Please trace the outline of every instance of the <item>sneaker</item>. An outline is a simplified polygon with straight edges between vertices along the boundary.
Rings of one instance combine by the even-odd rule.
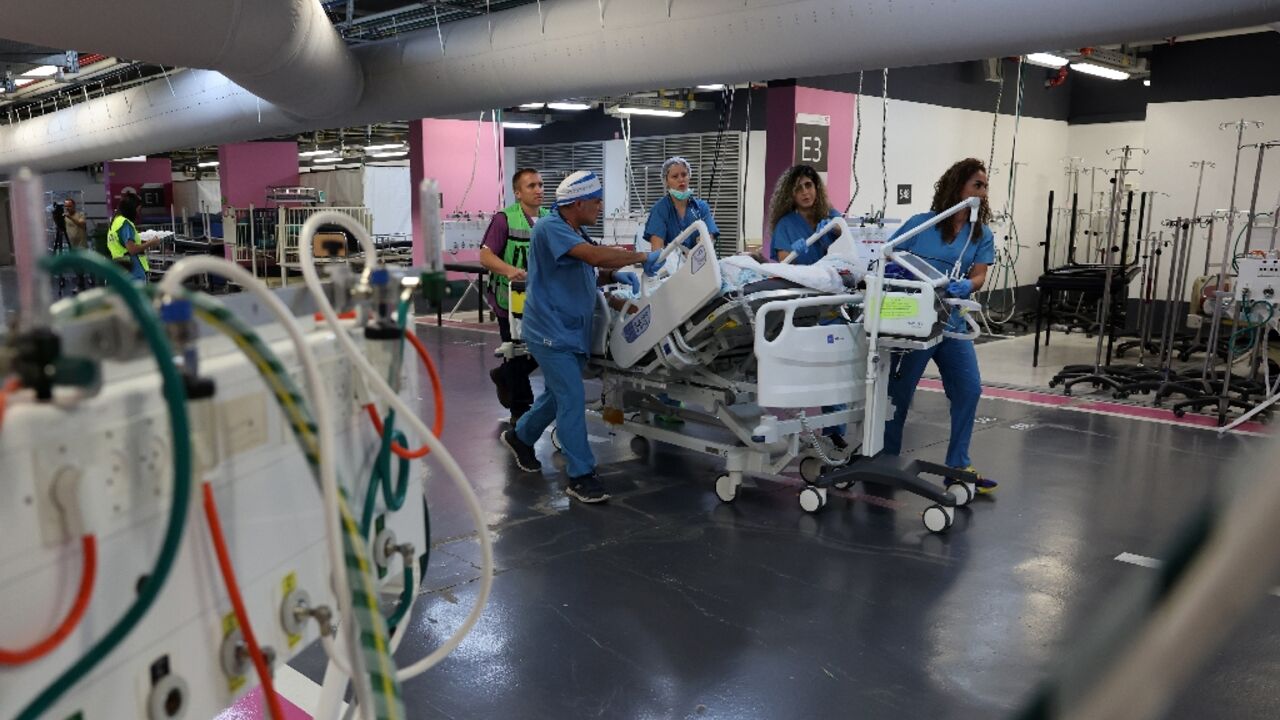
[[[829,436],[831,442],[835,449],[841,453],[846,452],[849,448],[849,444],[842,435],[834,434]]]
[[[500,404],[505,408],[510,408],[511,402],[510,391],[503,379],[501,372],[503,366],[499,366],[490,370],[489,375],[497,390],[497,394]]]
[[[978,472],[974,466],[970,465],[961,469],[978,477],[975,482],[975,487],[977,494],[986,494],[994,492],[998,486],[998,482],[984,477]],[[959,481],[946,479],[944,484],[949,486]]]
[[[570,478],[566,492],[570,497],[584,503],[602,503],[611,497],[605,490],[598,477],[594,473],[574,478]]]
[[[538,472],[543,468],[537,458],[533,447],[526,444],[520,440],[514,429],[503,430],[500,436],[502,442],[512,453],[518,466],[526,472]]]

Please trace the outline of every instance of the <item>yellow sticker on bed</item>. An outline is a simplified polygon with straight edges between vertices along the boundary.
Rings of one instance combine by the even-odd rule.
[[[917,315],[919,310],[919,300],[913,297],[893,296],[887,296],[882,300],[881,319],[900,319],[913,317]]]

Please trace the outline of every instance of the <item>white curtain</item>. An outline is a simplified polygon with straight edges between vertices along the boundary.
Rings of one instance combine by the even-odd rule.
[[[371,210],[373,219],[373,234],[378,235],[395,235],[412,236],[411,202],[411,184],[409,166],[366,166],[364,172],[363,204]]]

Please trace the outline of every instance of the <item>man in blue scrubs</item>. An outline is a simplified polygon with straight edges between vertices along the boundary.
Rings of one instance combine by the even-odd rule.
[[[948,287],[948,295],[964,298],[981,288],[986,279],[988,267],[994,262],[994,236],[989,226],[990,212],[987,202],[987,173],[982,161],[970,158],[953,164],[936,184],[931,211],[913,216],[895,233],[896,237],[926,222],[940,212],[970,197],[982,198],[977,229],[970,227],[967,212],[961,212],[906,241],[897,248],[921,258],[940,271],[954,278]],[[937,365],[950,406],[950,435],[946,465],[976,473],[969,455],[969,447],[982,385],[972,340],[944,337],[938,345],[928,349],[909,352],[893,363],[888,393],[895,407],[894,417],[885,424],[884,451],[892,456],[900,453],[905,422],[910,404],[920,377],[931,359]],[[965,333],[966,325],[956,309],[952,314],[948,330]],[[992,492],[997,484],[994,480],[980,477],[977,487],[979,493]]]
[[[582,170],[569,175],[556,190],[556,210],[535,224],[530,245],[527,291],[521,332],[526,346],[543,371],[545,389],[515,426],[500,435],[521,469],[532,473],[542,470],[533,446],[553,420],[567,464],[568,496],[586,503],[604,502],[609,496],[595,473],[595,461],[588,442],[585,420],[585,393],[582,375],[591,348],[592,324],[599,284],[626,283],[639,293],[639,276],[622,268],[642,263],[647,275],[657,273],[659,251],[643,253],[596,245],[582,229],[599,221],[603,204],[602,184],[596,174]]]

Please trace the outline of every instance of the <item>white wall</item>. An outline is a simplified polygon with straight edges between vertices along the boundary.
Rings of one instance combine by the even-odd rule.
[[[61,171],[42,175],[41,179],[45,192],[77,191],[81,192],[80,208],[92,223],[105,222],[107,218],[105,182],[100,178],[96,179],[84,171]]]
[[[1079,157],[1084,167],[1116,167],[1118,156],[1108,155],[1107,151],[1122,147],[1126,145],[1133,147],[1145,147],[1146,123],[1142,121],[1073,125],[1069,127],[1066,157]],[[1131,166],[1141,169],[1145,167],[1145,156],[1141,153],[1135,153]]]
[[[766,184],[765,171],[766,145],[766,132],[761,130],[749,131],[744,153],[750,153],[745,157],[746,194],[742,201],[745,207],[743,235],[746,247],[751,248],[759,247],[763,242],[763,228],[765,220],[764,197]],[[776,179],[770,179],[770,188]],[[741,187],[741,177],[739,181]]]
[[[1280,96],[1201,101],[1149,104],[1146,121],[1072,126],[1068,145],[1070,154],[1084,157],[1087,164],[1115,167],[1115,159],[1104,156],[1104,149],[1129,143],[1143,146],[1150,152],[1139,160],[1144,172],[1130,177],[1134,189],[1160,192],[1154,199],[1152,230],[1161,230],[1160,222],[1197,213],[1202,216],[1230,205],[1236,134],[1235,129],[1219,130],[1219,124],[1244,119],[1263,121],[1264,128],[1245,130],[1244,144],[1280,138]],[[1193,237],[1188,284],[1204,271],[1206,249],[1211,249],[1210,265],[1219,263],[1224,247],[1225,223],[1216,225],[1212,248],[1208,248],[1208,233],[1199,228]],[[1271,211],[1280,201],[1280,149],[1266,153],[1259,193],[1258,212]],[[1257,166],[1257,149],[1247,148],[1241,153],[1236,204],[1237,210],[1247,211]],[[1198,208],[1195,199],[1199,169],[1193,162],[1201,160],[1213,161],[1214,167],[1205,167]],[[1270,230],[1254,230],[1253,248],[1266,247],[1270,245]],[[1166,263],[1172,253],[1163,253]],[[1237,221],[1237,233],[1244,227]],[[1161,274],[1168,273],[1167,263]]]

